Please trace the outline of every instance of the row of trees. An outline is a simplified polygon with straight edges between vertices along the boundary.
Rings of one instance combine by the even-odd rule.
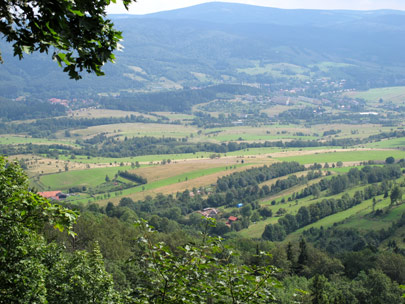
[[[139,184],[145,184],[147,183],[147,179],[141,176],[134,173],[131,173],[127,171],[118,171],[118,175],[126,179],[130,180]]]
[[[316,185],[312,185],[303,190],[298,196],[298,198],[310,193],[319,196],[319,191],[325,189],[329,189],[330,194],[334,195],[342,192],[348,188],[356,185],[361,182],[364,183],[374,183],[384,181],[379,185],[371,185],[362,191],[358,191],[351,197],[346,193],[339,199],[324,199],[320,202],[312,204],[307,207],[304,206],[300,208],[295,216],[290,214],[280,218],[276,224],[271,224],[267,225],[263,233],[262,238],[274,241],[281,241],[290,233],[309,224],[313,223],[325,217],[350,208],[364,201],[379,195],[387,193],[389,186],[387,182],[389,180],[398,178],[402,175],[400,165],[387,165],[383,167],[372,167],[368,166],[364,167],[360,170],[356,168],[351,169],[347,174],[334,177],[329,180],[324,179]],[[391,201],[397,201],[402,194],[399,187],[393,187],[391,194]]]
[[[78,217],[78,213],[51,203],[28,190],[28,180],[18,165],[8,163],[0,157],[0,226],[2,233],[0,237],[0,303],[155,303],[197,303],[219,301],[229,303],[274,303],[274,290],[280,285],[274,277],[276,269],[267,262],[260,265],[241,265],[235,262],[235,253],[223,244],[220,239],[212,238],[207,234],[208,228],[216,224],[212,221],[205,221],[203,234],[200,244],[184,244],[175,250],[156,240],[154,229],[142,220],[132,229],[119,230],[119,238],[112,238],[114,245],[107,250],[104,246],[105,238],[101,238],[102,248],[97,241],[100,237],[99,231],[94,230],[100,220],[88,216],[84,221],[85,225],[74,225]],[[126,266],[124,272],[112,271],[115,275],[127,273],[129,280],[124,280],[122,285],[115,289],[113,278],[106,270],[100,248],[104,251],[111,267]],[[115,253],[115,263],[112,248],[118,249],[128,232],[138,239],[134,246],[124,248]],[[65,251],[62,246],[56,243],[47,243],[45,237],[68,241],[70,251]],[[69,235],[55,233],[52,226],[62,230],[66,229]],[[95,238],[84,238],[92,230],[99,235]],[[259,259],[269,260],[269,255],[261,253]],[[129,253],[126,261],[120,259],[125,251]],[[107,232],[109,237],[118,230],[112,229]],[[128,225],[118,224],[122,229]],[[80,250],[91,248],[91,252]]]
[[[254,186],[258,184],[269,180],[275,178],[306,170],[305,167],[296,162],[283,162],[281,163],[276,163],[269,166],[265,166],[254,168],[249,169],[242,172],[236,172],[218,179],[217,182],[217,192],[222,192],[232,188],[236,189],[241,188],[248,186]]]
[[[138,122],[143,123],[155,123],[158,121],[142,116],[136,116],[132,114],[125,117],[116,117],[94,118],[71,118],[67,117],[59,118],[48,118],[35,120],[34,122],[14,123],[0,123],[0,129],[2,134],[7,134],[22,133],[27,134],[33,137],[46,137],[57,132],[57,131],[78,128],[85,128],[93,126],[102,125],[126,123],[134,123]],[[169,122],[161,120],[159,123],[167,123]]]

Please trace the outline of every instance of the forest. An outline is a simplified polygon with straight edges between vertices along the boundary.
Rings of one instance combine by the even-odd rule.
[[[236,236],[221,238],[221,221],[202,217],[194,213],[188,217],[186,207],[204,201],[198,196],[192,198],[186,193],[134,203],[131,199],[123,198],[118,206],[109,203],[105,208],[92,203],[82,207],[54,204],[29,191],[26,177],[18,165],[1,158],[1,197],[2,201],[0,223],[2,229],[1,240],[1,261],[0,283],[1,302],[74,303],[197,303],[201,302],[224,303],[402,303],[402,291],[399,284],[405,281],[405,258],[394,244],[389,245],[392,251],[381,252],[375,245],[404,225],[405,214],[388,230],[373,236],[361,236],[358,231],[341,230],[337,227],[325,230],[310,229],[297,241],[285,243],[268,242],[270,230],[267,226],[262,240],[245,239]],[[389,187],[390,181],[401,175],[400,165],[388,165],[384,167],[365,167],[361,170],[353,170],[345,176],[348,186],[358,183],[370,184],[371,189],[352,198],[345,194],[343,202],[324,201],[316,207],[320,213],[316,216],[311,205],[308,212],[301,208],[299,226],[310,222],[317,216],[321,217],[335,208],[340,208],[388,191],[394,204],[398,203]],[[256,169],[247,174],[245,191],[249,188],[248,184],[301,170],[296,164],[285,163]],[[286,233],[294,229],[288,217],[282,217],[277,225]],[[240,187],[240,177],[236,174],[222,182],[228,184],[228,188]],[[240,212],[248,218],[251,210],[244,208]],[[329,191],[333,191],[336,181],[330,180]],[[344,248],[336,244],[345,239]],[[360,245],[360,239],[369,241]]]
[[[108,1],[6,1],[0,4],[0,33],[4,36],[0,48],[0,121],[0,304],[52,303],[137,304],[265,304],[397,304],[405,303],[405,76],[403,32],[405,13],[398,10],[371,10],[367,11],[279,9],[241,4],[212,2],[182,9],[141,16],[107,14]],[[124,10],[134,0],[123,0]]]

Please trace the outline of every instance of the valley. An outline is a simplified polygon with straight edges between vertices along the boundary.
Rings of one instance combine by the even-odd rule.
[[[21,62],[16,59],[11,46],[1,40],[0,99],[0,227],[7,232],[0,235],[0,270],[0,304],[4,295],[21,299],[32,290],[36,294],[20,303],[87,303],[300,303],[304,304],[355,303],[404,303],[405,263],[405,70],[404,42],[405,12],[396,10],[372,10],[368,11],[280,9],[241,4],[212,2],[176,10],[140,16],[126,15],[109,15],[117,30],[115,59],[104,66],[105,76],[100,77],[80,71],[81,80],[73,81],[71,54],[59,53],[52,56],[62,69],[44,52],[25,47],[24,51],[33,52]],[[87,29],[88,13],[73,9],[78,1],[66,1],[68,21],[76,19]],[[39,30],[57,37],[57,21]],[[83,41],[94,47],[102,45],[96,40]],[[93,58],[91,70],[101,74]]]

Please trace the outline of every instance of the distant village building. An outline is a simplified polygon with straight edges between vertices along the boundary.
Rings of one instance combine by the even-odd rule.
[[[232,223],[238,220],[238,218],[234,216],[229,216],[228,220],[226,224],[229,228],[230,227]]]
[[[212,218],[216,216],[219,212],[217,209],[213,208],[206,208],[201,211],[196,211],[199,213],[208,218]]]
[[[67,198],[67,194],[65,194],[60,191],[48,191],[44,192],[38,192],[38,194],[45,198],[52,200],[58,200]]]

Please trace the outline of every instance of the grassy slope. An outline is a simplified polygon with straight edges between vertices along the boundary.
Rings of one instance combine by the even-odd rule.
[[[344,150],[337,152],[333,152],[313,154],[307,155],[288,157],[281,157],[277,159],[287,161],[296,161],[302,164],[322,163],[326,162],[331,163],[339,161],[345,162],[354,161],[382,160],[385,160],[387,157],[392,156],[397,159],[405,158],[405,151],[395,150],[380,150],[358,151],[347,151],[346,153]]]
[[[350,227],[360,229],[371,229],[376,230],[389,227],[393,221],[397,220],[405,210],[405,204],[395,208],[385,217],[377,219],[367,216],[372,210],[372,200],[367,200],[358,205],[346,210],[324,218],[310,225],[304,227],[289,235],[287,240],[298,238],[302,231],[314,227],[318,228],[322,226],[325,228],[334,225],[334,223],[345,221],[342,227]],[[300,207],[309,205],[320,201],[327,197],[322,197],[319,199],[314,199],[310,196],[299,200],[297,205],[295,202],[287,202],[283,204],[279,203],[273,206],[268,207],[272,209],[273,214],[280,208],[285,208],[289,214],[295,215]],[[272,217],[264,221],[260,221],[239,232],[244,237],[260,238],[266,225],[277,223],[279,217]],[[386,208],[389,204],[389,198],[383,199],[380,195],[377,199],[376,209],[381,209]],[[368,186],[359,186],[346,191],[351,196],[353,196],[355,192],[363,189]],[[329,196],[326,198],[339,198],[344,194],[337,194],[339,195]],[[290,192],[285,198],[291,194]]]

